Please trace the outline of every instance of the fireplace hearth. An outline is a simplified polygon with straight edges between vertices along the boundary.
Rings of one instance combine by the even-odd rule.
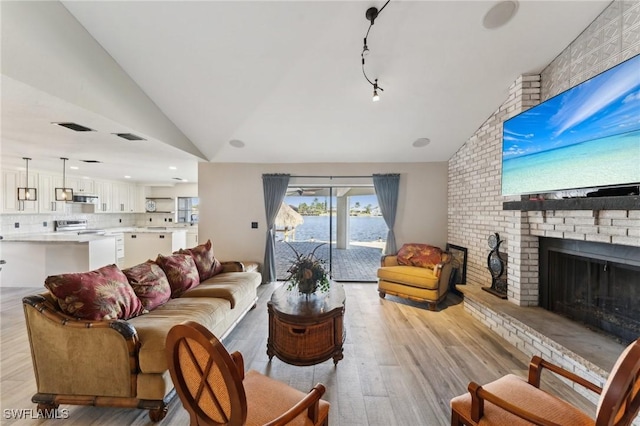
[[[640,248],[636,247],[549,238],[540,238],[540,306],[553,312],[563,315],[609,334],[623,343],[631,342],[640,336]]]

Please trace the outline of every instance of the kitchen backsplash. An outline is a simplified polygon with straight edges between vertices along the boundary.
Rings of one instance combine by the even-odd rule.
[[[87,219],[89,229],[104,229],[108,228],[136,226],[136,227],[157,226],[173,226],[177,225],[173,214],[117,213],[101,213],[99,214],[75,214],[71,216],[67,214],[52,215],[44,214],[0,214],[0,235],[4,237],[15,235],[46,233],[54,232],[54,220]]]

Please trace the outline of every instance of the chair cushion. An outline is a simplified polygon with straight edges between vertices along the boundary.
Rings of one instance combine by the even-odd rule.
[[[425,244],[409,243],[411,244],[404,244],[398,252],[397,255],[397,261],[399,265],[415,266],[425,268],[433,268],[434,266],[442,261],[442,252],[440,248]]]
[[[190,254],[174,254],[169,256],[158,255],[156,262],[164,271],[168,279],[171,289],[171,297],[174,298],[180,297],[186,290],[196,287],[200,284],[199,274],[195,262]]]
[[[247,425],[261,425],[267,423],[285,412],[306,396],[306,394],[282,382],[278,381],[252,370],[247,372],[243,381],[247,402]],[[319,421],[315,424],[323,424],[322,420],[328,417],[330,403],[321,399],[319,403]],[[306,411],[291,421],[288,425],[309,426],[313,425],[306,413]]]
[[[138,298],[129,284],[127,278],[117,266],[112,264],[90,272],[61,274],[47,277],[44,284],[57,301],[60,308],[63,312],[74,317],[87,320],[101,320],[122,319],[126,320],[141,314],[144,310],[142,303]]]
[[[532,413],[558,424],[577,426],[587,425],[594,426],[594,421],[589,416],[568,403],[545,392],[529,384],[523,378],[510,374],[481,387],[514,405],[523,408]],[[530,426],[530,423],[490,403],[485,401],[484,408],[484,415],[480,420],[479,425],[489,425]],[[452,409],[467,418],[471,419],[471,394],[467,393],[452,399],[450,404]]]
[[[146,262],[129,268],[122,271],[128,279],[129,283],[145,308],[150,311],[167,302],[171,296],[171,288],[166,275],[160,266],[153,261],[150,260]]]
[[[439,285],[438,277],[435,275],[432,269],[410,266],[389,266],[379,268],[377,272],[378,278],[384,280],[426,289],[438,289]]]

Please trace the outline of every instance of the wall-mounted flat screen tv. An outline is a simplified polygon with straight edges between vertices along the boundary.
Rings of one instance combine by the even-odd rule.
[[[518,115],[504,122],[503,128],[502,175],[502,195],[536,194],[582,188],[626,186],[640,184],[640,54]]]

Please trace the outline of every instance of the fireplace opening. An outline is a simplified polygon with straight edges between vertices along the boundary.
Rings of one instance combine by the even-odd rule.
[[[540,245],[540,305],[544,308],[583,323],[606,333],[626,344],[640,337],[640,248],[587,242],[543,238]]]

